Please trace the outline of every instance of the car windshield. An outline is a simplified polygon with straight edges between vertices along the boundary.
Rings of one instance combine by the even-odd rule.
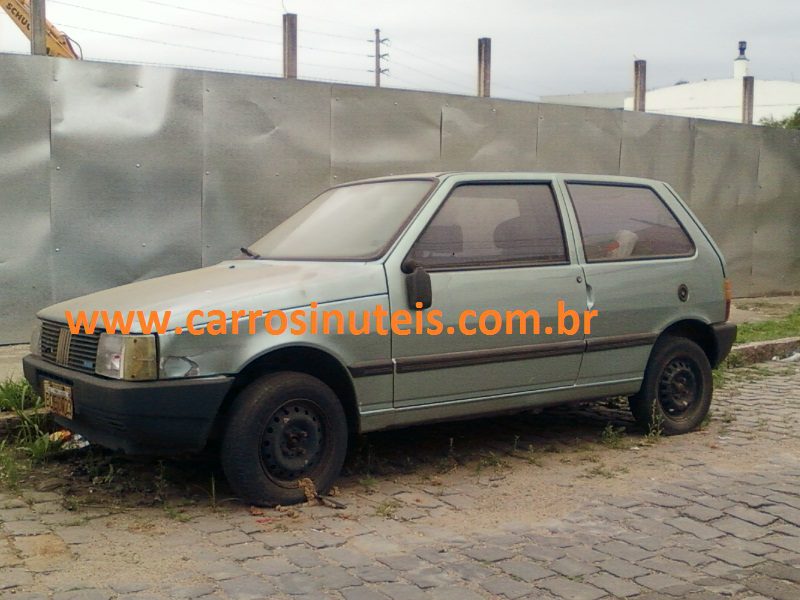
[[[411,218],[434,184],[433,180],[396,180],[352,185],[329,189],[248,248],[251,253],[263,259],[308,260],[370,260],[380,257],[393,242],[403,227]]]

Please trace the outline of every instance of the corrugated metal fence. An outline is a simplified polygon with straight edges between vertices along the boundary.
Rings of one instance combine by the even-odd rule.
[[[35,310],[53,302],[107,287],[212,263],[232,256],[330,184],[370,176],[419,171],[456,170],[537,170],[635,175],[666,180],[685,197],[726,253],[737,296],[800,290],[800,132],[628,112],[337,85],[175,69],[4,55],[0,64],[0,343],[25,341]]]

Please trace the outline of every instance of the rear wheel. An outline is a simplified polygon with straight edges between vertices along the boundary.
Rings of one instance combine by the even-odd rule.
[[[640,391],[629,399],[630,408],[639,426],[649,432],[658,431],[670,435],[686,433],[698,427],[707,415],[711,402],[713,387],[711,368],[706,353],[694,342],[684,337],[666,336],[658,341],[652,352]]]
[[[245,502],[260,505],[293,504],[307,499],[300,480],[310,479],[319,493],[326,493],[339,474],[345,458],[347,443],[347,427],[343,408],[333,391],[319,379],[302,373],[280,372],[263,376],[245,388],[234,401],[222,442],[222,465],[231,487]]]

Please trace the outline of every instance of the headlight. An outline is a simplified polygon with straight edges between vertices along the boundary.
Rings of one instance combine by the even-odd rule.
[[[100,337],[97,354],[97,360],[95,370],[97,374],[118,379],[131,380],[152,380],[157,379],[158,369],[157,360],[156,339],[154,335],[120,335],[103,333]]]
[[[41,340],[42,322],[38,319],[34,324],[30,340],[30,353],[36,356],[41,356]]]

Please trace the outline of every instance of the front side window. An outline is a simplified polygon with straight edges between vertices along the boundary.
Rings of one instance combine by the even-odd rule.
[[[512,263],[541,264],[565,263],[567,258],[561,223],[552,190],[548,184],[470,184],[459,186],[451,193],[412,248],[409,257],[426,268],[463,268],[501,265]]]
[[[355,261],[375,259],[382,255],[413,216],[434,185],[434,180],[395,180],[351,185],[329,189],[259,240],[250,246],[249,251],[263,259],[292,260],[348,260]]]
[[[568,183],[568,190],[578,218],[586,260],[592,262],[653,258],[685,257],[694,254],[694,245],[674,216],[655,192],[651,188],[640,186],[626,186],[579,183]]]

